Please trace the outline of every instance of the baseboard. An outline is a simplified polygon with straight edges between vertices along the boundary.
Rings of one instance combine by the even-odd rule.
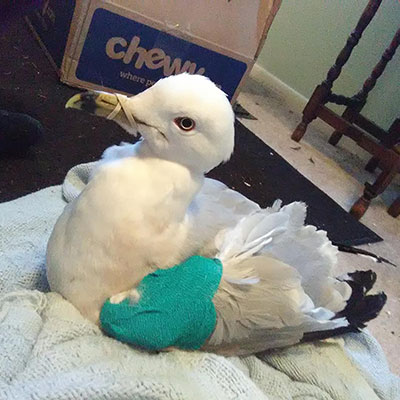
[[[307,98],[282,81],[274,75],[262,67],[258,64],[255,64],[250,74],[250,78],[254,80],[261,85],[267,89],[271,90],[279,95],[287,104],[293,111],[298,112],[302,112],[308,100]]]

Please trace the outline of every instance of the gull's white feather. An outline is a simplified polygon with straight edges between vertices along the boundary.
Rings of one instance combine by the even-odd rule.
[[[318,273],[326,244],[324,240],[317,244],[315,254],[319,254],[316,260],[310,259],[308,263],[296,264],[298,268],[285,263],[280,259],[275,258],[275,243],[281,243],[290,233],[292,241],[286,241],[286,254],[292,251],[288,247],[301,245],[305,237],[307,243],[309,229],[303,225],[305,217],[305,206],[301,203],[293,203],[290,207],[282,208],[277,204],[272,208],[264,210],[257,210],[241,219],[234,227],[225,229],[216,236],[217,257],[223,262],[223,274],[219,289],[213,300],[217,313],[217,325],[212,335],[204,346],[204,350],[209,350],[228,355],[233,354],[245,354],[298,343],[306,332],[329,330],[349,325],[347,321],[342,318],[331,320],[337,310],[327,308],[319,302],[314,303],[304,285],[308,277]],[[322,286],[321,290],[326,290],[331,303],[339,297],[342,305],[349,299],[350,287],[342,281],[348,290],[342,294],[329,286],[330,281],[325,277],[314,282],[314,287]]]
[[[219,251],[219,255],[227,267],[232,263],[236,263],[250,256],[265,254],[281,261],[295,268],[302,277],[302,286],[313,301],[317,304],[337,312],[343,309],[351,293],[350,286],[333,278],[334,268],[337,261],[337,250],[328,239],[325,231],[318,231],[314,226],[304,225],[306,213],[305,203],[295,202],[282,208],[278,202],[271,208],[255,210],[252,214],[244,217],[238,224],[235,229],[228,229],[219,233],[216,239],[216,246]]]

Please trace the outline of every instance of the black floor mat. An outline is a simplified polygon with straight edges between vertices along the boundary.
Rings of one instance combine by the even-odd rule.
[[[285,205],[294,201],[304,201],[308,206],[308,212],[307,223],[314,225],[321,229],[326,230],[330,239],[335,242],[354,246],[381,241],[380,237],[344,210],[332,199],[301,174],[278,154],[239,122],[236,122],[236,137],[235,152],[232,158],[228,163],[217,168],[208,175],[214,178],[219,179],[264,207],[269,206],[277,199],[281,199]]]
[[[45,56],[21,20],[12,25],[7,34],[0,36],[0,54],[7,55],[1,58],[0,81],[0,109],[27,113],[41,121],[45,128],[44,138],[24,158],[0,157],[0,202],[10,200],[51,185],[60,184],[69,168],[77,164],[98,159],[104,149],[111,145],[130,138],[114,123],[74,110],[65,110],[64,106],[66,102],[77,90],[61,84]],[[275,199],[280,198],[286,203],[300,199],[309,205],[308,222],[327,231],[331,240],[345,244],[355,245],[378,241],[382,239],[347,213],[330,198],[299,173],[274,151],[267,146],[238,122],[237,129],[236,152],[230,162],[212,171],[211,176],[224,182],[263,206],[271,205]]]

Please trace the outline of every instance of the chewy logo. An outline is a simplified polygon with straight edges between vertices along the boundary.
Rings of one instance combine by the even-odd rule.
[[[134,56],[137,55],[137,58],[135,62],[135,68],[141,69],[144,64],[150,69],[157,69],[162,68],[165,76],[187,72],[193,74],[199,74],[201,75],[205,73],[205,68],[200,68],[196,71],[197,66],[196,63],[189,61],[185,61],[182,66],[182,61],[180,58],[176,58],[172,61],[170,56],[168,56],[161,48],[155,48],[148,50],[142,47],[139,47],[140,39],[138,36],[134,36],[128,46],[128,42],[123,37],[114,37],[109,39],[106,45],[106,55],[112,59],[121,59],[126,64],[131,63]]]

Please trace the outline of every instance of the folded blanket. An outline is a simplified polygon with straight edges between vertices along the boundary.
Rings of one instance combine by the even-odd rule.
[[[247,399],[390,400],[400,399],[400,379],[391,374],[379,344],[367,333],[346,335],[342,338],[309,344],[303,344],[257,356],[227,358],[205,353],[177,351],[155,354],[138,351],[103,335],[97,327],[84,319],[72,305],[55,293],[48,293],[44,264],[46,244],[53,225],[66,203],[62,196],[69,200],[77,196],[87,181],[92,165],[78,166],[68,174],[63,187],[52,187],[8,203],[0,204],[0,399]]]

